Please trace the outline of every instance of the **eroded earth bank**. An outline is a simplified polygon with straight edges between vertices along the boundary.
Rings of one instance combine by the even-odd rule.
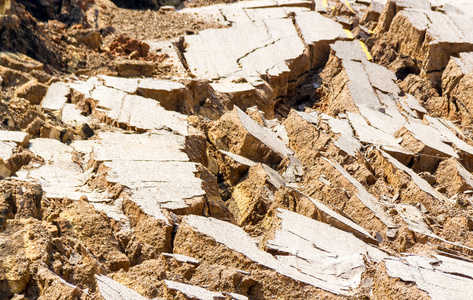
[[[302,0],[212,1],[124,1],[94,0],[42,1],[0,0],[0,237],[0,299],[400,299],[471,299],[473,292],[473,2],[466,0],[366,0],[348,1]]]

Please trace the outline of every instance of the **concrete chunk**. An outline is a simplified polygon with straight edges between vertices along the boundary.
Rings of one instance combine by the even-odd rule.
[[[294,154],[291,150],[287,148],[284,142],[278,138],[277,134],[269,129],[258,124],[239,108],[235,106],[233,110],[225,114],[209,131],[209,140],[219,149],[232,152],[243,156],[251,160],[262,162],[271,166],[278,163],[289,155]]]
[[[419,288],[427,292],[432,299],[469,299],[473,290],[473,282],[471,278],[448,273],[442,270],[452,270],[458,264],[450,259],[446,259],[441,256],[436,256],[436,259],[423,256],[408,256],[403,258],[397,258],[391,257],[385,260],[386,269],[389,276],[399,278],[405,281],[411,282],[415,282]]]
[[[131,300],[129,299],[138,300],[146,300],[149,299],[140,295],[140,294],[129,288],[124,286],[123,285],[108,277],[103,275],[94,275],[101,295],[105,300]]]
[[[19,131],[10,131],[0,130],[0,141],[5,142],[10,142],[14,143],[19,146],[25,147],[28,146],[29,140],[29,136],[27,133]]]
[[[67,84],[60,82],[55,83],[51,84],[42,102],[41,106],[45,109],[54,111],[57,110],[61,110],[68,100],[67,97],[70,93],[70,88]]]
[[[100,75],[97,77],[101,79],[104,81],[104,85],[108,87],[123,91],[128,93],[133,94],[137,91],[139,80],[140,79],[132,78],[126,78],[116,77],[104,75]]]

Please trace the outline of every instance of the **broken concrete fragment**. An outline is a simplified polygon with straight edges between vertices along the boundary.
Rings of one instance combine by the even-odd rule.
[[[161,254],[166,257],[173,258],[177,261],[184,263],[188,263],[197,265],[200,264],[200,261],[188,256],[178,254],[166,253]]]
[[[392,277],[396,277],[409,282],[414,282],[421,289],[427,292],[432,299],[468,299],[473,291],[472,288],[472,281],[471,277],[453,273],[445,272],[441,269],[449,270],[458,265],[456,261],[449,258],[445,259],[441,256],[436,256],[436,258],[431,258],[424,256],[416,256],[412,255],[401,258],[390,257],[385,260],[387,274]]]
[[[309,45],[310,55],[310,68],[313,69],[320,67],[328,60],[330,49],[329,44],[333,43],[338,40],[342,40],[347,38],[345,31],[343,29],[342,25],[328,18],[327,18],[316,12],[311,11],[309,12],[305,12],[297,13],[295,17],[295,23],[305,44]]]
[[[184,294],[187,298],[191,299],[206,300],[212,300],[225,299],[225,297],[222,293],[209,291],[209,290],[196,286],[191,285],[169,280],[163,280],[166,287],[165,294],[165,299],[175,299],[180,293]]]
[[[183,106],[189,101],[186,99],[191,97],[189,92],[183,84],[176,82],[171,81],[154,79],[150,78],[140,79],[138,86],[137,93],[144,97],[153,99],[159,102],[161,106],[168,110],[181,111]]]
[[[211,262],[217,258],[212,255],[206,255],[198,244],[206,240],[212,240],[213,247],[218,247],[220,252],[224,251],[227,255],[227,258],[232,260],[231,264],[237,263],[243,271],[252,265],[252,274],[259,276],[260,272],[265,272],[269,269],[275,271],[272,280],[280,286],[285,285],[291,286],[291,282],[294,280],[298,281],[339,294],[344,294],[348,293],[347,287],[338,283],[332,283],[319,279],[320,274],[305,274],[285,262],[276,259],[268,253],[258,249],[254,241],[240,228],[231,224],[211,218],[207,218],[195,216],[187,216],[179,228],[174,244],[175,246],[175,252],[188,255],[193,253],[195,257]],[[261,276],[261,282],[264,286],[271,284]],[[320,290],[314,289],[310,292],[320,294]],[[272,294],[269,290],[265,289],[265,293]],[[253,269],[257,266],[258,270]],[[286,288],[285,293],[289,292]],[[285,276],[279,279],[281,275]]]
[[[371,85],[376,89],[381,91],[385,93],[398,94],[402,91],[399,88],[395,83],[397,79],[395,73],[380,65],[364,60],[363,63],[364,68],[369,78]]]
[[[11,142],[17,145],[18,146],[27,147],[29,143],[29,136],[27,133],[19,131],[10,131],[0,130],[0,141],[5,142]]]
[[[376,145],[387,146],[395,148],[402,148],[400,144],[401,139],[397,139],[393,136],[369,125],[361,115],[349,112],[347,112],[348,118],[358,137],[360,141],[370,144]]]
[[[101,79],[104,81],[104,85],[108,87],[112,88],[126,92],[130,94],[134,94],[137,90],[140,79],[134,78],[124,78],[109,76],[104,75],[100,75],[97,77]]]
[[[403,138],[401,145],[407,149],[415,153],[421,153],[435,156],[452,157],[458,158],[459,157],[455,150],[450,145],[446,144],[447,140],[433,127],[416,122],[410,122],[405,124],[403,129],[398,132],[398,136]]]
[[[317,217],[316,219],[321,222],[328,224],[337,228],[354,234],[358,238],[370,243],[374,244],[378,244],[377,240],[372,237],[365,229],[353,221],[337,213],[318,200],[314,199],[303,194],[297,191],[297,193],[300,193],[302,196],[307,198],[314,204],[318,211]]]
[[[436,11],[431,11],[429,5],[424,9],[410,9],[395,10],[391,12],[394,16],[387,37],[390,43],[397,49],[400,54],[422,62],[422,74],[433,78],[434,82],[439,79],[441,71],[446,67],[451,56],[456,56],[462,52],[473,51],[473,38],[466,28],[471,27],[473,20],[454,14],[446,14]]]
[[[304,273],[319,278],[323,284],[319,283],[319,287],[330,290],[337,294],[350,294],[349,290],[357,288],[361,279],[361,275],[365,268],[363,258],[375,261],[380,261],[387,255],[378,249],[368,245],[350,234],[334,228],[329,225],[316,221],[286,210],[278,210],[278,217],[281,223],[281,228],[275,232],[274,238],[266,243],[267,248],[282,254],[276,257],[281,262],[289,264]]]
[[[239,108],[235,106],[233,110],[225,114],[209,131],[209,140],[219,149],[232,152],[243,156],[249,159],[265,163],[269,165],[277,165],[283,159],[292,153],[273,131],[258,124]]]
[[[363,61],[367,59],[366,55],[363,51],[363,50],[360,46],[357,41],[337,41],[332,45],[330,46],[335,56],[343,60]]]
[[[126,300],[130,299],[143,300],[147,300],[148,298],[142,296],[138,293],[131,289],[126,287],[112,279],[106,276],[102,275],[95,275],[100,294],[105,300]]]
[[[187,126],[186,117],[176,112],[166,110],[155,100],[135,95],[130,95],[122,91],[101,86],[97,86],[91,93],[91,97],[96,103],[93,114],[100,118],[113,121],[133,128],[147,130],[169,128],[183,135],[187,134]]]
[[[67,101],[67,97],[70,93],[70,87],[66,84],[61,82],[52,83],[43,99],[42,104],[43,109],[54,111],[61,110]]]
[[[413,96],[409,94],[407,94],[406,97],[401,99],[401,101],[405,103],[409,108],[422,114],[427,114],[427,110],[422,106],[420,104],[417,99]]]
[[[278,15],[274,18],[259,18],[253,23],[244,9],[238,8],[230,11],[228,15],[223,11],[227,20],[235,22],[232,27],[221,29],[213,29],[201,31],[198,35],[186,36],[185,41],[188,46],[184,54],[190,70],[197,77],[211,80],[216,79],[234,77],[254,77],[267,76],[269,85],[274,89],[274,98],[288,93],[288,81],[294,81],[304,73],[310,69],[310,63],[308,55],[305,51],[305,47],[290,19],[282,18]]]

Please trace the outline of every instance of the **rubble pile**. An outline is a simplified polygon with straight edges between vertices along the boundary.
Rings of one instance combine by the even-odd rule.
[[[53,52],[80,42],[92,55],[58,65],[41,54],[0,52],[0,82],[2,89],[0,109],[0,299],[469,299],[473,291],[473,142],[471,132],[473,53],[473,2],[441,0],[376,0],[350,1],[264,0],[229,3],[185,3],[178,9],[153,0],[134,4],[161,9],[142,11],[144,15],[156,13],[171,23],[183,16],[199,19],[201,28],[181,27],[175,38],[140,38],[107,24],[107,13],[120,11],[130,13],[131,1],[69,1],[57,12],[53,2],[0,1],[0,16],[31,22],[57,28],[56,33],[44,31],[38,37],[51,42],[60,31],[65,42],[48,49]],[[89,65],[95,54],[110,58],[105,68]],[[60,22],[60,18],[76,9],[81,21]],[[3,40],[24,27],[0,27]],[[97,7],[95,22],[88,14]],[[34,14],[27,12],[37,5],[42,5]],[[100,24],[91,36],[87,30]]]

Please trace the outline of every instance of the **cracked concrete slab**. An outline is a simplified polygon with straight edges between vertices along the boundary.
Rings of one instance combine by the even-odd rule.
[[[458,265],[464,265],[462,262],[439,256],[435,258],[431,258],[424,256],[408,256],[400,258],[390,257],[385,260],[386,269],[389,276],[399,278],[404,281],[413,282],[421,289],[427,292],[432,299],[469,299],[472,292],[472,281],[471,277],[460,276],[463,274],[453,274],[445,271],[450,270]]]

